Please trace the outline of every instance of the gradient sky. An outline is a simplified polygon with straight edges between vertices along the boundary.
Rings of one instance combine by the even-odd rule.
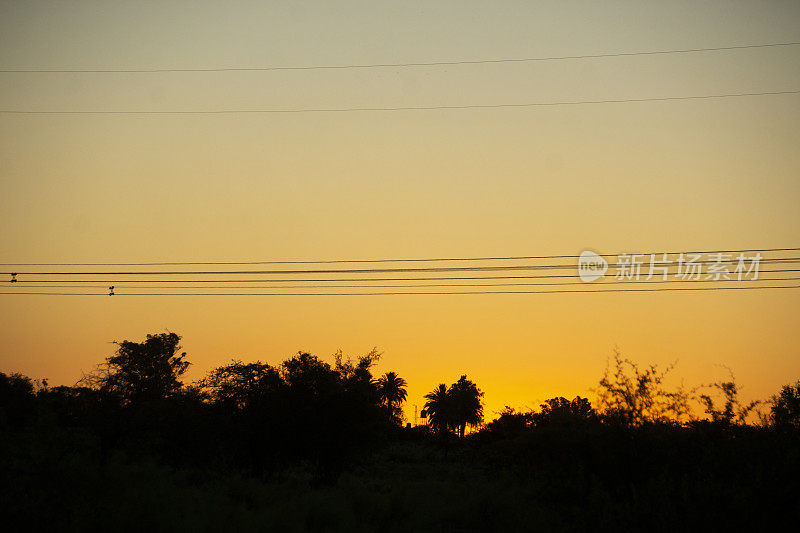
[[[185,261],[576,254],[587,247],[605,252],[800,247],[800,95],[532,108],[265,115],[0,115],[0,262]],[[379,370],[394,369],[409,381],[409,407],[437,384],[467,373],[485,392],[489,418],[504,405],[534,407],[551,395],[589,395],[615,346],[640,363],[679,361],[676,373],[691,385],[722,379],[731,367],[748,398],[764,398],[800,375],[800,290],[731,292],[363,297],[202,297],[106,298],[18,296],[0,299],[0,369],[71,384],[113,351],[112,340],[138,340],[167,328],[182,335],[192,363],[191,380],[232,358],[276,363],[302,349],[327,358],[338,348],[355,355],[376,346],[385,353]],[[182,68],[358,64],[574,55],[800,41],[800,2],[748,2],[29,2],[1,1],[0,6],[0,67],[5,69]],[[437,67],[255,72],[115,74],[0,74],[0,108],[8,110],[156,110],[429,106],[637,98],[800,89],[800,46],[689,54]]]

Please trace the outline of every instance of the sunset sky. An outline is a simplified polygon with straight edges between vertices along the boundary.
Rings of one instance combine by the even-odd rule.
[[[799,247],[800,243],[800,94],[715,99],[505,108],[264,114],[0,114],[0,262],[109,262],[361,259],[578,254],[586,248],[608,253]],[[725,378],[732,368],[747,399],[764,399],[800,376],[800,289],[663,293],[245,297],[160,296],[131,298],[0,295],[0,369],[70,385],[114,351],[113,340],[135,340],[168,329],[181,335],[191,363],[190,381],[233,358],[277,363],[303,349],[330,360],[337,348],[356,356],[376,346],[384,353],[378,371],[396,370],[409,384],[408,416],[426,392],[465,373],[484,390],[488,419],[504,406],[534,407],[551,396],[590,395],[615,347],[641,364],[678,362],[676,374],[692,386]],[[719,47],[800,41],[799,1],[747,2],[0,2],[0,7],[0,70],[183,69],[344,65],[528,58]],[[692,53],[468,65],[268,71],[109,73],[0,73],[0,111],[161,111],[449,106],[630,99],[800,90],[800,45]]]

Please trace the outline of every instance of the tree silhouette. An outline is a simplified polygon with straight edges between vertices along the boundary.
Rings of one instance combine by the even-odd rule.
[[[369,352],[361,356],[357,357],[355,361],[350,358],[345,359],[341,349],[334,354],[334,368],[340,375],[341,379],[348,381],[356,380],[363,381],[367,381],[371,380],[371,367],[379,361],[381,354],[375,346]]]
[[[771,401],[772,404],[771,409],[772,420],[775,425],[779,427],[792,427],[796,429],[800,429],[800,380],[793,384],[783,386],[779,394],[773,397]]]
[[[34,409],[34,384],[31,379],[18,373],[13,373],[9,375],[0,372],[0,428],[8,424],[12,426],[21,426],[32,416]]]
[[[452,405],[453,427],[458,429],[459,436],[463,437],[467,426],[474,427],[479,426],[483,420],[483,411],[482,398],[484,393],[479,390],[475,383],[467,379],[467,375],[462,375],[457,382],[450,387],[448,394],[451,398]]]
[[[392,421],[398,423],[403,421],[401,405],[406,399],[407,395],[406,386],[406,381],[394,372],[391,371],[386,373],[377,380],[378,392],[381,403],[386,406],[388,416]]]
[[[692,396],[680,386],[673,390],[665,389],[664,379],[675,366],[671,365],[662,371],[655,365],[651,365],[643,370],[631,360],[622,358],[619,351],[615,351],[613,359],[613,368],[607,367],[596,391],[600,408],[607,420],[614,420],[626,426],[640,426],[646,423],[678,421],[690,417],[691,409],[689,402]]]
[[[445,434],[457,429],[459,436],[463,437],[467,426],[474,427],[480,425],[483,420],[483,409],[482,400],[483,394],[473,382],[468,379],[466,375],[462,375],[459,380],[448,388],[444,383],[425,396],[426,400],[425,407],[429,414],[429,423],[434,430],[441,434]]]
[[[498,418],[494,419],[485,426],[485,432],[491,435],[501,438],[511,438],[519,435],[528,429],[533,422],[534,413],[528,412],[518,412],[513,408],[509,406],[505,406],[500,412]]]
[[[116,344],[118,348],[115,355],[107,358],[105,363],[100,365],[96,372],[84,377],[81,381],[115,397],[125,403],[168,398],[178,392],[181,387],[180,378],[186,371],[191,363],[184,360],[186,356],[185,352],[178,355],[180,336],[172,332],[146,336],[146,341],[139,343],[125,340]]]
[[[432,429],[442,435],[447,434],[450,430],[452,426],[452,411],[450,397],[448,393],[448,387],[444,384],[439,384],[433,391],[425,395],[426,402],[424,408],[428,414],[429,424]]]
[[[221,406],[227,406],[237,409],[243,409],[251,405],[260,398],[268,391],[279,387],[282,382],[278,370],[270,365],[257,361],[253,363],[244,363],[234,360],[228,365],[214,369],[202,380],[198,384],[201,390],[207,392],[212,401]]]
[[[577,396],[571,402],[563,397],[550,398],[540,405],[542,411],[533,414],[533,421],[538,426],[553,424],[568,425],[582,423],[596,419],[597,413],[592,407],[588,399]]]
[[[750,426],[733,377],[707,392],[707,421],[684,424],[670,415],[681,412],[687,395],[667,388],[662,381],[665,371],[616,358],[601,382],[605,410],[598,414],[586,398],[550,397],[536,411],[504,408],[496,419],[483,426],[483,393],[465,374],[449,386],[443,383],[424,396],[431,432],[392,428],[391,411],[398,411],[406,397],[406,382],[394,372],[372,377],[377,350],[346,361],[339,351],[332,363],[303,352],[271,364],[233,360],[189,386],[179,382],[188,365],[175,334],[150,335],[142,343],[123,341],[94,375],[94,388],[55,386],[17,374],[0,374],[0,473],[0,511],[9,523],[57,522],[67,529],[124,529],[131,520],[147,527],[249,529],[268,522],[283,530],[385,530],[388,524],[412,531],[468,531],[583,530],[590,523],[600,530],[637,531],[650,524],[657,529],[721,530],[731,523],[751,529],[770,529],[774,520],[796,525],[800,460],[800,381],[784,387],[772,399],[772,428]],[[444,454],[428,452],[437,441]],[[469,426],[482,428],[465,437]]]

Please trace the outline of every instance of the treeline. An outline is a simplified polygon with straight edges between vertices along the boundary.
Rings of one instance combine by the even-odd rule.
[[[745,509],[755,505],[777,517],[791,516],[800,490],[800,382],[784,386],[767,402],[742,402],[735,379],[690,389],[668,386],[671,368],[641,367],[615,353],[596,389],[596,406],[585,397],[548,399],[538,409],[518,411],[508,407],[486,422],[481,389],[465,375],[451,384],[441,383],[425,396],[425,426],[406,427],[403,412],[407,383],[397,372],[374,375],[377,350],[351,359],[338,352],[329,363],[303,351],[276,365],[234,360],[193,383],[182,382],[190,363],[175,333],[150,334],[143,342],[121,341],[112,355],[73,387],[55,386],[17,374],[0,374],[0,468],[7,475],[0,487],[4,512],[29,517],[42,512],[87,527],[99,527],[115,510],[98,511],[92,501],[99,499],[144,518],[149,511],[139,503],[155,476],[177,484],[157,499],[175,507],[152,513],[183,528],[196,508],[195,498],[210,498],[230,520],[230,513],[282,516],[276,509],[293,508],[298,514],[287,529],[349,530],[367,500],[374,507],[372,529],[423,530],[466,530],[480,522],[484,531],[505,523],[508,530],[523,529],[533,520],[549,531],[624,524],[633,529],[644,528],[654,508],[660,509],[662,525],[686,526],[686,521],[725,520],[750,521]],[[269,485],[238,485],[217,502],[218,475],[228,483],[233,472]],[[300,502],[321,493],[339,502],[329,510],[305,509]],[[451,498],[424,520],[401,509],[429,506],[429,498]],[[106,485],[133,491],[131,503],[112,498]],[[192,472],[190,481],[175,478],[174,472]],[[255,496],[273,485],[264,499]],[[148,474],[147,484],[133,477]]]
[[[777,394],[765,401],[743,401],[740,397],[740,387],[731,373],[730,379],[686,389],[683,385],[668,387],[668,376],[674,369],[674,364],[661,370],[656,364],[642,368],[636,362],[623,358],[617,350],[596,387],[598,407],[594,408],[587,398],[577,397],[570,401],[562,397],[549,399],[540,405],[540,411],[517,412],[506,406],[499,417],[483,427],[482,431],[507,434],[511,428],[527,428],[552,424],[598,423],[607,426],[633,429],[649,426],[661,426],[679,428],[714,428],[720,430],[754,427],[779,431],[800,431],[800,381],[781,387]]]
[[[325,447],[340,453],[352,447],[397,435],[404,422],[403,405],[407,397],[406,381],[391,370],[376,378],[372,371],[380,356],[376,349],[354,359],[346,359],[341,352],[335,353],[331,364],[303,351],[275,366],[258,361],[247,363],[237,360],[210,371],[202,380],[186,384],[180,380],[191,365],[180,346],[180,336],[171,332],[148,335],[143,342],[119,341],[116,352],[73,386],[50,387],[46,380],[36,381],[19,374],[0,373],[0,428],[17,428],[38,424],[95,429],[115,444],[114,432],[152,431],[197,424],[225,428],[216,432],[205,426],[201,434],[209,441],[219,441],[220,435],[235,436],[232,440],[253,442],[261,452],[251,457],[268,455],[274,460],[305,456],[323,457]],[[689,427],[712,424],[722,427],[754,425],[779,429],[800,429],[800,381],[785,386],[767,402],[741,403],[738,384],[733,379],[687,390],[682,386],[669,389],[665,381],[673,366],[661,369],[654,365],[643,368],[616,352],[599,383],[596,408],[585,398],[553,398],[544,402],[537,411],[518,412],[507,406],[496,419],[484,424],[483,393],[465,374],[450,386],[441,383],[425,396],[425,426],[413,429],[416,435],[465,436],[467,428],[478,429],[473,434],[510,434],[529,427],[559,423],[597,423],[625,427],[659,424]],[[175,432],[195,435],[194,431]]]
[[[258,473],[268,472],[302,459],[313,463],[323,478],[335,475],[354,454],[387,437],[399,422],[398,399],[387,390],[385,380],[376,380],[370,371],[380,355],[374,351],[350,361],[337,354],[332,365],[310,354],[301,352],[275,367],[262,362],[244,363],[239,360],[213,370],[198,383],[182,384],[181,378],[190,366],[185,353],[180,352],[180,338],[176,333],[149,334],[144,342],[121,341],[116,352],[73,387],[53,386],[16,374],[0,374],[0,425],[10,428],[63,428],[98,436],[98,453],[102,459],[119,449],[136,454],[150,454],[176,465],[219,464]]]

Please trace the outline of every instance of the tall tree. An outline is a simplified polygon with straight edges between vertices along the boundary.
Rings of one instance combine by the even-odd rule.
[[[435,431],[443,435],[449,432],[452,426],[452,414],[451,403],[448,389],[445,384],[439,384],[433,391],[425,395],[426,402],[423,407],[427,412],[430,427]]]
[[[463,437],[467,426],[474,427],[479,426],[483,420],[483,411],[482,398],[484,394],[475,383],[469,380],[466,375],[462,375],[457,382],[452,385],[447,393],[451,397],[452,407],[452,419],[453,427],[458,429],[459,436]]]
[[[144,342],[123,341],[116,343],[118,347],[115,355],[108,357],[95,373],[85,376],[82,381],[101,390],[117,397],[124,403],[168,398],[178,392],[182,385],[179,379],[186,371],[190,364],[186,359],[186,353],[179,353],[180,336],[170,332],[147,336]]]
[[[385,373],[377,382],[379,396],[381,403],[385,405],[387,410],[388,415],[391,420],[398,423],[403,420],[401,406],[402,402],[406,400],[407,394],[406,388],[407,382],[393,371]]]

